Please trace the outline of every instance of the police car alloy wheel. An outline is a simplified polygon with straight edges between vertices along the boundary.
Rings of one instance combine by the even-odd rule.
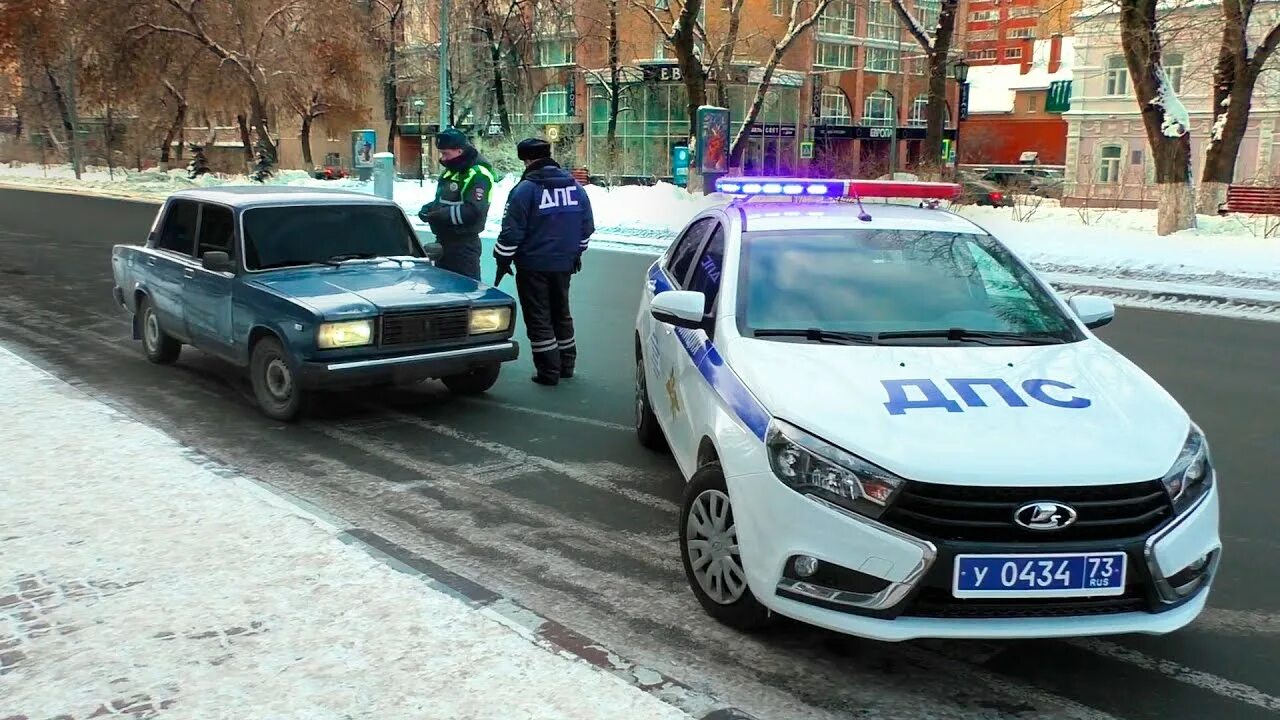
[[[689,584],[706,612],[721,623],[745,631],[760,629],[769,623],[770,613],[753,595],[747,583],[740,555],[731,501],[720,465],[713,462],[705,465],[695,472],[687,486],[681,514],[679,534],[683,564]]]

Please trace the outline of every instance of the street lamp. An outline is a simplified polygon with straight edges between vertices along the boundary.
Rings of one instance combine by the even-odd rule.
[[[417,98],[412,103],[417,115],[417,127],[420,140],[420,146],[418,156],[418,171],[420,188],[423,186],[425,170],[423,160],[423,156],[425,152],[425,135],[422,125],[425,103],[421,98]]]
[[[959,150],[960,130],[960,121],[965,115],[967,88],[967,78],[969,67],[968,63],[962,58],[955,60],[952,69],[954,78],[959,86],[958,100],[956,112],[954,148],[955,156],[953,169],[956,180],[959,181],[959,164],[960,154]]]

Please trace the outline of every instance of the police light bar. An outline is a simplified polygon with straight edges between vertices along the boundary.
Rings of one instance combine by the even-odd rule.
[[[725,177],[716,180],[715,187],[717,192],[733,195],[752,196],[801,196],[825,198],[903,198],[940,200],[953,199],[960,195],[961,189],[958,184],[951,183],[887,180],[786,178],[740,177]]]

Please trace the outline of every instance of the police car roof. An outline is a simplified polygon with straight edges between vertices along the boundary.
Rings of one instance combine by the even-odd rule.
[[[894,229],[977,234],[987,234],[984,230],[966,218],[940,209],[932,209],[898,203],[864,200],[863,207],[873,220],[865,221],[858,219],[861,212],[857,203],[824,201],[737,201],[730,203],[729,211],[736,207],[743,213],[743,229],[747,232],[763,232],[836,229]]]

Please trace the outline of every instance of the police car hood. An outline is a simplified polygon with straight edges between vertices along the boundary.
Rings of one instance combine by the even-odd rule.
[[[914,346],[851,346],[768,341],[739,337],[725,349],[729,364],[771,414],[905,478],[928,482],[976,485],[1086,485],[1143,481],[1163,477],[1178,456],[1189,429],[1189,417],[1172,397],[1136,366],[1097,339],[1063,345],[926,347]]]

